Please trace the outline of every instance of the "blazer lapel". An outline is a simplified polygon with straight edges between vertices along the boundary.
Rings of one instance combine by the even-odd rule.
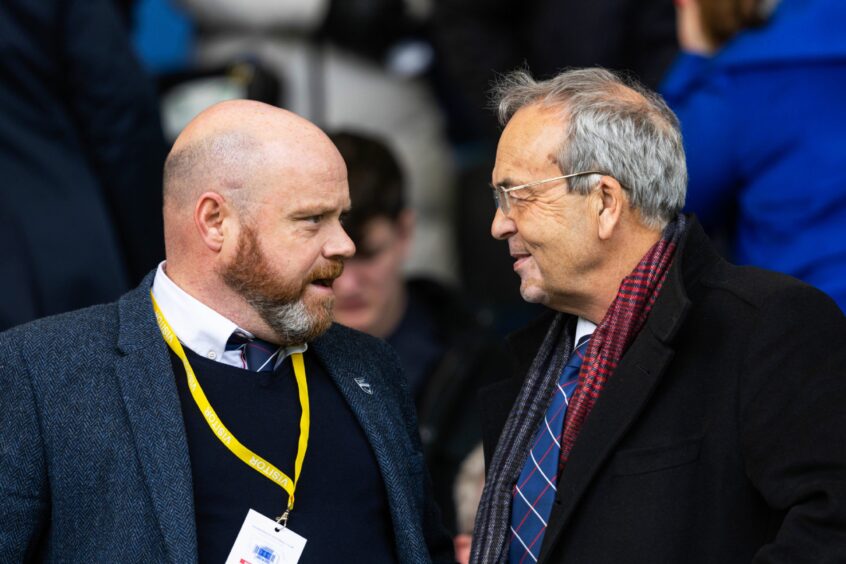
[[[413,555],[426,554],[428,549],[422,541],[423,533],[420,527],[419,511],[414,504],[414,493],[409,486],[407,464],[408,452],[397,440],[386,440],[405,430],[405,422],[401,417],[399,409],[389,409],[385,402],[401,401],[381,388],[376,368],[372,367],[372,359],[363,357],[359,351],[345,344],[346,339],[338,335],[339,327],[333,325],[332,329],[311,345],[355,415],[373,449],[385,486],[394,526],[399,556],[402,562]]]
[[[142,471],[157,516],[169,559],[174,562],[196,562],[197,547],[190,462],[180,405],[168,350],[156,323],[149,294],[152,278],[150,274],[140,286],[122,298],[119,303],[120,324],[118,346],[122,354],[116,362],[116,374],[133,434]]]

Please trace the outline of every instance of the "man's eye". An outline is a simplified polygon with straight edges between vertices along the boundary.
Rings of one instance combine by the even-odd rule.
[[[316,215],[312,215],[305,218],[304,217],[305,221],[312,223],[320,223],[324,217],[324,214],[318,214]]]

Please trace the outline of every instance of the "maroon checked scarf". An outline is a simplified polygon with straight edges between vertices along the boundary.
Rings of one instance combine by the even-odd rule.
[[[575,323],[573,317],[560,314],[555,317],[537,354],[507,420],[491,462],[475,525],[471,564],[505,563],[508,554],[507,543],[513,487],[525,462],[534,435],[551,398],[550,390],[572,353]],[[561,446],[560,469],[566,464],[583,424],[601,394],[604,385],[613,375],[622,356],[643,326],[662,287],[679,241],[686,229],[686,218],[680,215],[664,229],[661,238],[644,256],[632,272],[622,281],[616,297],[592,336],[579,375],[579,381],[566,415]]]

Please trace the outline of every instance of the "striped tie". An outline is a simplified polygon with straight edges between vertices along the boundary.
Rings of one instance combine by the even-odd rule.
[[[568,405],[578,382],[579,371],[591,336],[582,336],[575,351],[562,371],[553,394],[553,398],[535,437],[533,445],[513,492],[511,519],[511,539],[509,549],[509,563],[534,562],[538,560],[543,538],[556,492],[561,436]]]
[[[278,345],[256,338],[251,339],[245,335],[238,332],[233,332],[227,343],[225,348],[227,351],[236,350],[240,350],[244,368],[251,371],[260,372],[272,372],[275,367],[275,360],[280,349]]]

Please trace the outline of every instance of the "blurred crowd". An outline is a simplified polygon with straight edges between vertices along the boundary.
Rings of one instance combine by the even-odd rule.
[[[494,209],[489,182],[498,131],[486,94],[499,74],[523,66],[542,79],[565,67],[600,66],[628,74],[662,93],[681,121],[688,161],[689,187],[686,210],[697,215],[733,262],[785,272],[822,289],[846,309],[846,115],[846,4],[838,0],[431,0],[175,0],[5,0],[0,8],[0,281],[0,330],[32,319],[114,299],[133,286],[163,258],[161,218],[161,168],[170,144],[184,125],[205,107],[225,99],[251,98],[291,109],[329,132],[347,162],[353,210],[347,226],[358,250],[337,285],[337,321],[388,340],[400,354],[418,410],[422,437],[438,500],[459,551],[466,551],[483,478],[475,388],[479,375],[508,368],[502,358],[501,336],[537,313],[520,299],[506,246],[489,235]]]

